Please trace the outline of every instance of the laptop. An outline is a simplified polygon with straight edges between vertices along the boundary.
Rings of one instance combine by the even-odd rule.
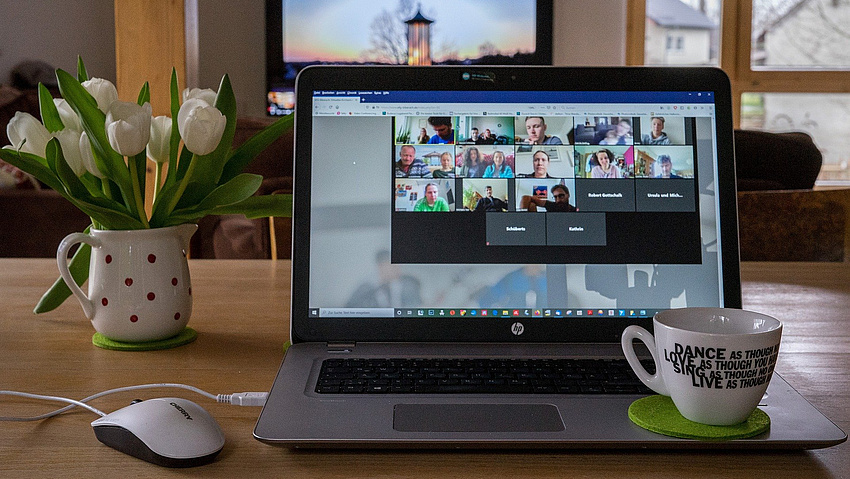
[[[652,433],[630,422],[627,413],[630,403],[650,393],[627,374],[599,372],[595,369],[622,366],[621,333],[631,323],[649,328],[656,311],[692,306],[741,307],[730,86],[723,71],[707,68],[629,68],[325,66],[305,68],[297,78],[295,125],[295,188],[290,321],[292,341],[253,433],[259,441],[292,447],[581,448],[820,448],[844,442],[847,436],[775,373],[761,407],[772,419],[770,431],[754,438],[723,442],[680,439]],[[558,378],[583,373],[565,386]]]

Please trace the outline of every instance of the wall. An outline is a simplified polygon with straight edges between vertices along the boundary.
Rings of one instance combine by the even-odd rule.
[[[114,13],[112,0],[32,0],[27,2],[0,0],[0,81],[6,84],[10,69],[24,58],[36,58],[75,73],[77,54],[83,56],[90,74],[115,81]],[[228,73],[237,95],[240,115],[263,116],[265,105],[265,0],[198,0],[198,86],[216,89],[223,73]],[[625,60],[626,1],[621,0],[554,0],[553,61],[555,65],[623,65]]]
[[[30,0],[23,2],[19,0],[0,0],[0,84],[8,84],[10,71],[21,61],[33,59],[45,61],[55,68],[61,68],[75,75],[77,56],[82,55],[90,75],[105,78],[114,82],[116,77],[114,35],[114,9],[112,0]]]

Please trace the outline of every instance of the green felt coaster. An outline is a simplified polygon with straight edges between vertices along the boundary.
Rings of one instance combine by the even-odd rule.
[[[669,436],[689,439],[712,440],[726,440],[748,438],[762,433],[768,430],[770,425],[770,418],[766,413],[757,408],[746,421],[736,425],[726,426],[716,426],[697,423],[684,418],[676,408],[669,396],[654,395],[636,400],[630,406],[628,410],[628,416],[636,424],[650,431]]]
[[[94,345],[104,349],[123,351],[146,351],[170,349],[190,343],[196,339],[198,334],[194,329],[187,327],[177,335],[167,339],[155,341],[135,343],[115,341],[106,337],[99,333],[95,333],[92,339]]]

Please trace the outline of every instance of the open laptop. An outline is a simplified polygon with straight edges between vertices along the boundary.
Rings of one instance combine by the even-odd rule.
[[[722,442],[683,440],[655,434],[630,423],[626,412],[632,401],[649,393],[621,372],[607,376],[616,384],[602,383],[586,360],[624,358],[618,341],[625,325],[639,324],[650,329],[653,314],[664,309],[697,306],[741,307],[730,89],[727,77],[718,69],[494,67],[312,67],[301,71],[297,83],[294,226],[292,266],[291,343],[253,434],[263,442],[298,447],[642,447],[817,448],[841,443],[847,436],[775,374],[761,408],[771,416],[771,431],[751,439]],[[548,382],[552,375],[574,370],[565,360],[585,361],[575,368],[592,373],[567,386]]]

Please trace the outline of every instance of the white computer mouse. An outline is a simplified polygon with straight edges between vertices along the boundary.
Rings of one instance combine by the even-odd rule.
[[[189,400],[178,398],[158,398],[139,402],[113,412],[91,423],[98,440],[111,447],[130,455],[158,465],[169,467],[188,467],[210,463],[223,447],[225,440],[223,432],[213,417],[200,406]]]

